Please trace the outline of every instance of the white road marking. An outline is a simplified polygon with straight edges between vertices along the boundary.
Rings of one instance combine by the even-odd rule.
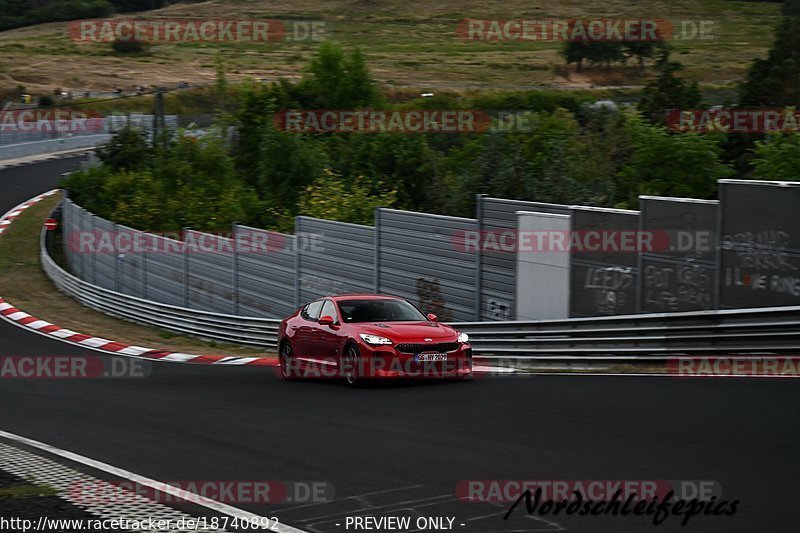
[[[129,346],[122,349],[117,352],[118,354],[137,356],[152,350],[151,348],[147,348],[136,346]]]
[[[52,325],[52,324],[46,321],[42,320],[37,320],[35,321],[25,325],[29,328],[35,329],[39,329],[46,326]]]
[[[180,362],[189,361],[195,359],[200,356],[195,355],[180,353],[172,353],[164,357],[158,359],[162,361],[167,361]]]
[[[232,360],[228,359],[226,360],[222,360],[214,364],[233,365],[243,365],[259,359],[255,357],[240,357]]]
[[[83,344],[94,347],[100,347],[113,342],[109,340],[97,337],[92,337],[79,342]]]
[[[11,433],[0,430],[0,437],[8,439],[46,452],[135,483],[160,492],[164,492],[178,498],[190,501],[195,504],[220,513],[236,518],[260,522],[266,518],[176,487],[83,456],[57,447]],[[280,533],[308,533],[308,532],[283,524],[277,524],[270,530]]]
[[[59,329],[48,334],[59,338],[65,338],[73,336],[78,334],[77,332],[67,329]]]
[[[499,367],[483,365],[473,365],[473,371],[479,373],[512,373],[519,372],[519,369],[514,368],[510,367]]]

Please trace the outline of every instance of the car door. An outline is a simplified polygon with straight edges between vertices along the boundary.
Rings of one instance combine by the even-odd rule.
[[[333,363],[337,360],[338,352],[338,348],[340,341],[339,333],[341,328],[339,315],[337,307],[332,300],[325,300],[320,313],[320,317],[324,316],[328,316],[332,317],[334,321],[333,325],[324,325],[318,324],[316,334],[313,342],[315,350],[319,357],[326,362]]]
[[[317,320],[319,318],[321,309],[324,302],[320,300],[309,304],[301,311],[300,316],[301,320],[297,323],[293,338],[294,349],[297,357],[307,358],[310,357],[314,349],[313,340],[316,333],[316,328],[318,327]]]

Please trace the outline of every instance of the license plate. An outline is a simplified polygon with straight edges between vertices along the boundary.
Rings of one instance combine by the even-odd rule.
[[[419,362],[443,361],[447,360],[447,354],[442,353],[438,354],[417,354],[414,359]]]

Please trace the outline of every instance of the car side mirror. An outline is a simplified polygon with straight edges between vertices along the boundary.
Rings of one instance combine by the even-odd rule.
[[[321,317],[320,316],[319,321],[318,321],[320,325],[325,325],[330,326],[334,324],[334,320],[332,316],[326,315]]]
[[[438,316],[434,314],[430,313],[427,316],[428,320],[432,322],[437,322],[438,320]]]

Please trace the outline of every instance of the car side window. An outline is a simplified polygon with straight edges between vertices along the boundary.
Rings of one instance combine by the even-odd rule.
[[[303,312],[303,318],[310,320],[315,321],[319,318],[321,309],[323,304],[322,300],[308,304]]]
[[[324,304],[321,311],[320,316],[330,316],[334,319],[334,323],[338,323],[338,315],[336,307],[332,300],[325,300]]]

